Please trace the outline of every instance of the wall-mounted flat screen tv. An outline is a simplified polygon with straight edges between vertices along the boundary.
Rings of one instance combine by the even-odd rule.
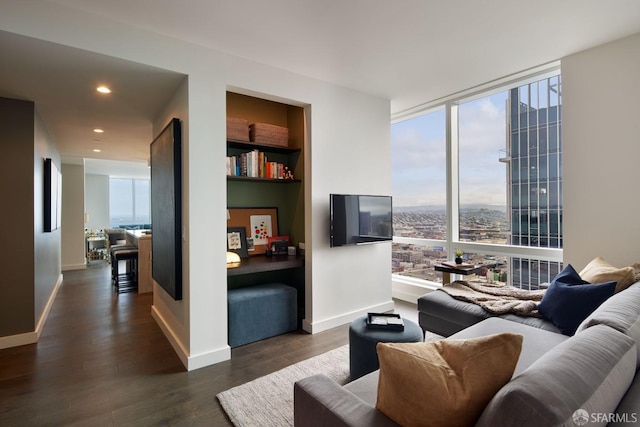
[[[393,236],[392,217],[392,196],[330,194],[330,247],[365,244],[388,241],[392,240]]]

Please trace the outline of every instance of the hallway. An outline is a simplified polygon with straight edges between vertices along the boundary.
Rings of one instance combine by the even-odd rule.
[[[239,347],[232,351],[232,360],[187,373],[181,362],[151,315],[152,294],[115,294],[110,282],[109,267],[95,267],[81,270],[64,272],[64,281],[55,301],[39,342],[35,344],[0,350],[0,426],[148,426],[161,425],[220,426],[231,425],[215,397],[219,392],[348,343],[348,325],[313,335],[295,332]]]

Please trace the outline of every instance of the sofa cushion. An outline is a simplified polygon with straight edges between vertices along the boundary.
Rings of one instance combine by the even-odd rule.
[[[371,406],[324,374],[317,374],[294,382],[293,396],[294,402],[294,425],[308,427],[336,427],[359,426],[382,427],[398,427],[398,425]],[[263,425],[269,425],[269,419],[261,420]]]
[[[638,358],[638,364],[640,368],[640,282],[632,285],[623,291],[615,294],[607,300],[584,320],[577,329],[576,334],[592,326],[601,324],[606,325],[619,331],[627,335],[635,341],[639,351]]]
[[[379,369],[350,382],[344,385],[344,388],[352,393],[373,407],[376,405],[378,383],[379,379]]]
[[[579,274],[582,279],[592,283],[599,283],[611,281],[617,282],[616,288],[615,292],[619,292],[634,283],[635,273],[634,268],[630,266],[622,268],[614,267],[601,257],[596,257],[591,261],[581,270]]]
[[[578,334],[558,345],[549,351],[520,375],[515,377],[498,392],[487,406],[479,420],[477,425],[481,427],[520,426],[536,427],[540,426],[573,425],[572,416],[579,408],[591,413],[602,413],[607,414],[613,412],[634,378],[636,367],[636,350],[634,341],[622,333],[603,325],[596,325]]]
[[[520,374],[536,361],[549,350],[569,338],[568,336],[558,333],[552,332],[520,323],[507,320],[500,317],[492,317],[469,327],[449,337],[451,339],[467,339],[507,332],[521,334],[523,337],[522,350],[513,374],[514,376]]]
[[[492,316],[488,312],[478,305],[455,299],[443,291],[436,290],[428,293],[418,299],[419,323],[423,330],[427,330],[443,336],[449,336],[467,327]]]
[[[614,293],[616,282],[608,282],[596,284],[591,284],[581,279],[573,267],[569,264],[551,281],[550,285],[538,307],[539,313],[553,323],[564,335],[573,335],[580,323],[602,303]]]
[[[560,330],[550,321],[542,317],[522,316],[510,313],[498,316],[499,318],[523,324],[529,326],[541,329],[552,332],[557,334],[561,334]]]
[[[466,340],[456,340],[450,339],[427,343],[379,343],[377,349],[380,362],[380,370],[376,408],[400,425],[440,426],[445,425],[472,425],[480,415],[483,409],[496,392],[511,379],[522,347],[522,335],[505,333]]]

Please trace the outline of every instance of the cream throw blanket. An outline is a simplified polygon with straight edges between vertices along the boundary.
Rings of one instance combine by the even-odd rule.
[[[464,281],[455,281],[445,285],[440,290],[445,292],[456,299],[476,304],[480,306],[490,313],[498,315],[511,313],[523,316],[541,317],[537,310],[538,303],[540,302],[546,290],[523,290],[505,284],[497,283],[476,282]]]

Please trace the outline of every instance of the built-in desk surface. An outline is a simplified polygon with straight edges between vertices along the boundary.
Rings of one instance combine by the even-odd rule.
[[[228,266],[227,271],[227,276],[235,276],[262,272],[275,271],[294,268],[303,267],[304,265],[304,256],[274,255],[275,256],[256,255],[242,259],[238,266]]]

